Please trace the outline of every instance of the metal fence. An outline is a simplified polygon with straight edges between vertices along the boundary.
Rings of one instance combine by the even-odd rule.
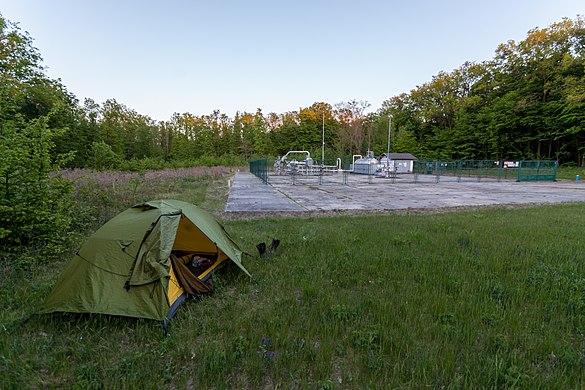
[[[268,184],[268,164],[266,159],[261,160],[249,161],[249,167],[250,173],[251,173],[258,177],[264,184]]]
[[[490,160],[471,160],[449,161],[436,161],[415,161],[414,170],[416,174],[425,174],[429,175],[454,177],[458,181],[470,179],[480,181],[483,179],[491,179],[502,180],[517,179],[518,172],[516,168],[517,163],[505,163],[504,161]]]
[[[420,183],[502,181],[535,181],[556,180],[557,162],[544,160],[536,161],[502,161],[492,160],[428,161],[420,160],[414,161],[412,172],[408,173],[387,172],[376,170],[376,166],[371,166],[369,171],[362,170],[358,173],[348,171],[352,160],[345,159],[326,159],[323,166],[316,164],[304,169],[281,169],[276,171],[273,160],[259,160],[250,162],[250,172],[258,177],[267,185],[270,175],[270,181],[276,183],[287,183],[295,185],[331,185],[340,184],[345,185],[362,183],[367,184],[380,183],[384,182],[389,184],[402,183]]]
[[[518,181],[552,181],[556,180],[556,174],[558,165],[557,161],[530,160],[532,161],[521,161],[518,168]]]

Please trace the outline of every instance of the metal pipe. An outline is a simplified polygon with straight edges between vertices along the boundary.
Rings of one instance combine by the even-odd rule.
[[[298,153],[306,153],[308,159],[309,157],[310,159],[310,152],[308,151],[288,151],[284,156],[283,155],[281,159],[285,159],[289,154]]]
[[[362,158],[362,155],[355,155],[355,153],[352,157],[352,165],[350,167],[350,171],[355,171],[355,164],[356,158],[357,156],[359,160],[360,159]]]

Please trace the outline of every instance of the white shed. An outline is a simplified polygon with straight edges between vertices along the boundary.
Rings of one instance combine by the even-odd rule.
[[[418,159],[410,153],[390,153],[390,167],[394,166],[396,170],[396,173],[413,173],[414,169],[414,162]],[[383,153],[378,159],[381,166],[387,166],[387,153]]]

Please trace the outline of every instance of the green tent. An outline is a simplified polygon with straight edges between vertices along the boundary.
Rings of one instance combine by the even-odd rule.
[[[194,205],[176,200],[158,200],[137,205],[121,213],[104,225],[87,240],[66,268],[52,291],[44,303],[41,313],[61,312],[98,313],[162,320],[165,327],[179,306],[188,296],[211,292],[213,287],[209,278],[213,271],[230,260],[250,276],[242,264],[242,252],[219,223],[208,213]]]

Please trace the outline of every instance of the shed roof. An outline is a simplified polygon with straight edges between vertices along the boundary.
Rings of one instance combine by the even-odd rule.
[[[390,159],[393,160],[418,160],[415,156],[409,153],[390,153]],[[380,157],[381,158],[386,158],[387,153],[383,153]]]

